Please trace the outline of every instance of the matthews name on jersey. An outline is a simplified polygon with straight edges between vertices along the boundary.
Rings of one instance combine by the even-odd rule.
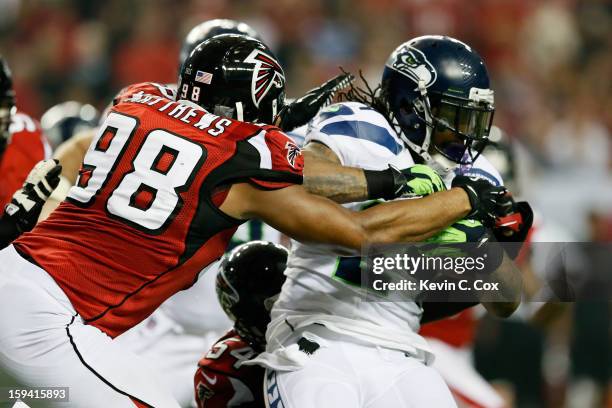
[[[276,128],[235,121],[214,115],[189,102],[171,100],[172,91],[158,84],[145,83],[129,87],[119,95],[105,122],[100,128],[85,157],[76,185],[72,187],[66,200],[41,224],[14,242],[15,249],[49,273],[65,293],[83,320],[114,337],[141,321],[171,295],[192,285],[200,271],[223,254],[233,233],[241,222],[218,210],[232,182],[248,181],[266,189],[282,188],[302,181],[303,160],[295,143]]]
[[[0,173],[2,178],[0,184],[0,213],[4,211],[4,207],[11,199],[16,190],[20,189],[27,176],[36,163],[40,161],[51,157],[51,147],[43,134],[39,124],[29,116],[20,112],[18,112],[11,116],[11,123],[9,129],[11,136],[11,141],[7,146],[5,151],[0,158]]]
[[[316,323],[324,324],[328,329],[353,336],[369,343],[404,351],[426,362],[431,361],[432,355],[426,341],[418,333],[422,311],[415,302],[364,302],[360,279],[360,258],[355,256],[338,257],[338,249],[325,245],[293,242],[292,250],[286,270],[287,280],[272,311],[272,321],[268,328],[268,350],[257,359],[272,368],[280,369],[293,367],[291,363],[274,354],[276,347],[289,337],[292,331]],[[332,105],[321,112],[311,122],[305,139],[306,143],[313,141],[327,145],[337,156],[343,165],[371,170],[384,170],[391,164],[399,168],[406,168],[415,164],[410,153],[382,115],[370,107],[355,101]],[[457,172],[467,173],[472,167],[481,169],[482,175],[494,173],[491,177],[500,177],[482,155],[474,165],[457,168]],[[369,206],[372,202],[344,204],[349,208],[356,210]],[[454,176],[451,172],[444,178],[448,186]]]
[[[251,366],[241,364],[257,354],[255,350],[232,329],[217,342],[198,363],[198,369],[194,378],[194,383],[197,405],[200,408],[251,407],[256,408],[264,406],[263,393],[263,384],[264,368],[255,365]]]

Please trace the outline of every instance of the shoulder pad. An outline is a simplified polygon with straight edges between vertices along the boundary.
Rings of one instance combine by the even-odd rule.
[[[135,94],[144,93],[165,98],[172,100],[175,100],[176,94],[176,88],[171,85],[167,85],[151,82],[145,82],[143,83],[139,83],[128,86],[122,89],[113,100],[114,105],[125,101]]]
[[[332,105],[320,111],[318,114],[311,122],[308,129],[308,133],[317,132],[332,136],[334,135],[350,137],[368,141],[384,147],[393,153],[398,154],[402,148],[401,142],[392,129],[384,116],[372,108],[361,103],[353,102],[346,102]]]
[[[307,127],[308,126],[304,125],[286,133],[299,147],[303,147],[305,138],[306,137]]]
[[[455,174],[484,179],[496,186],[500,186],[504,184],[501,175],[483,154],[481,154],[472,165],[461,165],[455,169]]]

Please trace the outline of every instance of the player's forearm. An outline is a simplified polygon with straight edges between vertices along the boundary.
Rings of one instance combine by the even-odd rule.
[[[368,233],[369,241],[377,243],[410,242],[419,242],[432,236],[456,221],[465,217],[471,209],[467,195],[462,189],[454,188],[447,191],[439,192],[423,198],[410,200],[403,200],[385,203],[372,207],[357,214],[360,223]]]
[[[481,298],[481,302],[488,311],[498,317],[507,318],[518,308],[522,295],[522,284],[521,273],[508,255],[504,252],[502,261],[499,267],[489,275],[486,281],[497,285],[499,289],[495,291],[480,291],[477,293]]]
[[[301,242],[313,242],[336,245],[359,250],[367,239],[365,230],[351,219],[353,213],[335,204],[326,198],[313,195],[309,195],[313,199],[305,207],[298,197],[292,204],[284,207],[283,216],[279,218],[265,210],[260,211],[257,216],[276,229]],[[298,214],[294,217],[289,217],[284,214]]]
[[[363,170],[358,168],[346,167],[341,164],[340,160],[332,150],[323,144],[315,141],[306,144],[302,151],[304,158],[304,178],[303,187],[310,193],[326,197],[336,202],[342,203],[368,200],[368,194],[367,181]]]
[[[321,161],[313,158],[308,152],[305,152],[304,184],[304,188],[310,193],[326,197],[338,203],[343,203],[361,201],[368,199],[368,193],[366,179],[362,169],[346,167],[334,163]]]
[[[260,190],[246,183],[237,183],[232,186],[224,202],[219,208],[226,214],[239,219],[259,218],[272,227],[299,241],[332,244],[358,250],[366,241],[366,233],[364,229],[353,217],[354,213],[340,206],[326,198],[307,193],[302,186],[293,186],[277,190],[269,191]]]
[[[86,130],[69,139],[60,145],[56,150],[53,157],[58,160],[62,166],[61,178],[60,183],[56,189],[43,206],[38,221],[44,221],[53,212],[66,197],[71,186],[75,184],[78,177],[79,171],[84,157],[93,138],[94,134],[94,130]]]
[[[80,133],[58,146],[54,154],[54,158],[58,159],[62,167],[62,176],[66,178],[71,184],[75,183],[78,176],[78,172],[84,157],[93,138],[94,134],[94,130],[88,130]]]
[[[42,208],[41,213],[38,219],[38,223],[48,218],[51,213],[58,207],[61,202],[56,199],[52,197],[50,197],[45,203]]]

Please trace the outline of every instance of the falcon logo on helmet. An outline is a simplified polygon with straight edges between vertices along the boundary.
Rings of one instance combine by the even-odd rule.
[[[248,63],[254,63],[255,67],[251,84],[251,93],[253,102],[257,108],[259,105],[273,85],[277,88],[283,88],[285,81],[285,77],[282,68],[276,60],[267,54],[258,49],[254,49],[247,57],[244,61]]]
[[[437,73],[432,64],[427,59],[425,55],[422,51],[410,46],[405,46],[395,51],[389,58],[386,64],[387,67],[391,68],[408,77],[418,84],[420,80],[425,80],[425,87],[428,87],[436,81],[437,77]]]

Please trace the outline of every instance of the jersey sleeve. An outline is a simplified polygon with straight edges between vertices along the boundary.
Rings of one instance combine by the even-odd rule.
[[[228,406],[229,401],[233,399],[235,393],[229,376],[224,373],[211,370],[205,366],[199,366],[194,379],[195,397],[198,408],[224,408]],[[235,378],[234,381],[241,381]]]
[[[369,168],[376,167],[375,164],[378,158],[386,160],[392,155],[397,155],[402,149],[401,143],[383,116],[370,107],[359,103],[340,103],[332,105],[318,113],[316,117],[310,122],[306,133],[305,144],[312,141],[322,143],[332,150],[339,159],[342,165]]]
[[[258,366],[236,366],[243,358],[248,359],[250,354],[255,352],[232,329],[213,346],[207,354],[198,363],[198,368],[194,377],[194,390],[198,408],[224,408],[230,406],[249,408],[263,407],[263,368]],[[248,353],[244,355],[245,349]]]
[[[144,83],[139,83],[127,86],[118,93],[113,100],[113,106],[123,102],[127,102],[135,96],[143,94],[147,94],[175,100],[176,94],[176,88],[172,85],[162,84],[151,82],[146,82]]]
[[[249,143],[255,147],[259,153],[260,159],[260,166],[261,172],[257,176],[249,178],[251,182],[264,189],[278,189],[290,186],[296,184],[301,184],[303,180],[303,174],[304,162],[301,150],[295,141],[278,129],[274,128],[269,129],[250,139]]]

